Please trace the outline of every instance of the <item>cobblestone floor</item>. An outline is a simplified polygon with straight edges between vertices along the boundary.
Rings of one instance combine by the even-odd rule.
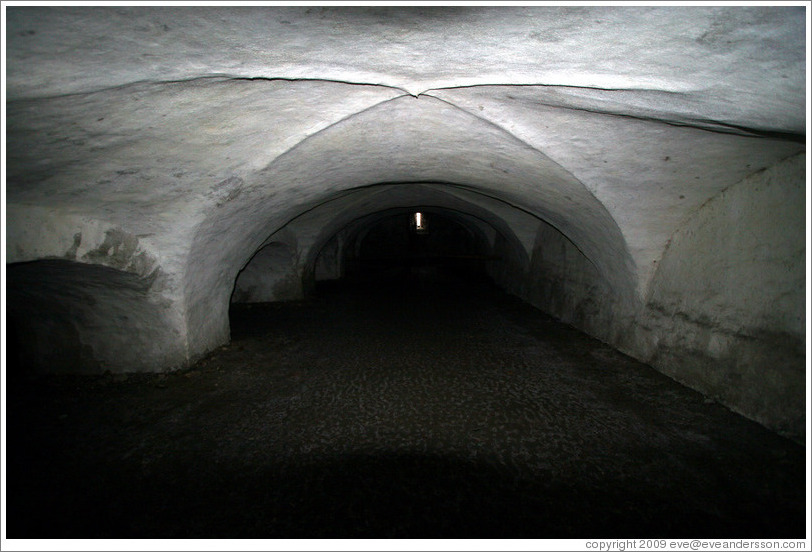
[[[329,288],[308,302],[234,307],[232,311],[232,344],[219,349],[188,370],[164,375],[55,376],[10,384],[8,392],[8,537],[167,538],[523,537],[804,537],[804,449],[725,409],[638,362],[496,290],[475,285],[405,285],[397,287]]]

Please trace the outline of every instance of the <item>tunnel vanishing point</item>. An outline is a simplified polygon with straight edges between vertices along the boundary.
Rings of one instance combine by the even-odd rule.
[[[806,12],[803,6],[764,7],[34,7],[6,6],[6,218],[7,368],[9,374],[157,372],[184,368],[229,340],[229,304],[305,298],[318,281],[343,278],[353,268],[367,237],[386,225],[407,224],[419,212],[429,231],[445,237],[444,252],[481,259],[492,282],[523,300],[796,442],[804,442],[807,409],[805,348]]]

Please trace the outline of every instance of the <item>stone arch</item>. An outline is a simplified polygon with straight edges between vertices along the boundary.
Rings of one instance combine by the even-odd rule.
[[[454,190],[448,185],[432,183],[413,183],[409,184],[385,184],[358,189],[339,198],[329,204],[330,214],[326,201],[323,207],[314,209],[290,224],[291,228],[318,227],[318,234],[311,241],[304,258],[303,275],[306,287],[314,280],[318,256],[337,235],[354,241],[353,234],[368,226],[371,219],[379,218],[394,210],[410,211],[419,208],[434,212],[441,211],[452,216],[473,230],[486,235],[492,249],[499,244],[499,253],[510,266],[504,272],[525,275],[529,262],[528,249],[532,249],[532,241],[526,244],[517,236],[524,228],[529,236],[534,235],[538,223],[537,219],[508,205],[493,202],[484,196],[465,190]]]
[[[211,208],[197,229],[188,258],[185,287],[191,351],[201,353],[228,339],[227,307],[230,291],[239,269],[265,239],[294,218],[352,190],[384,182],[405,185],[416,182],[433,182],[450,189],[468,191],[511,205],[517,210],[548,223],[569,238],[585,255],[624,303],[636,300],[635,268],[618,226],[600,202],[573,176],[542,153],[498,127],[433,97],[402,97],[378,104],[310,136],[240,183],[240,193],[230,195],[230,200]]]

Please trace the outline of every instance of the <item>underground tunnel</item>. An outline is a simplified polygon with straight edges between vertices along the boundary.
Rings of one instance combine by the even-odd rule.
[[[807,290],[806,9],[802,6],[761,7],[40,7],[4,5],[7,39],[4,288],[8,538],[466,538],[691,537],[805,538],[807,528],[806,459],[808,452]]]

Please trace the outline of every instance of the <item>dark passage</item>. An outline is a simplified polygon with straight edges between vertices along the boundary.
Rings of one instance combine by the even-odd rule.
[[[322,287],[316,298],[298,303],[234,306],[232,313],[233,341],[186,371],[164,375],[55,376],[11,383],[8,392],[8,538],[60,537],[159,538],[525,537],[804,537],[804,449],[679,385],[651,369],[485,285],[446,278],[409,277],[343,287]]]
[[[439,279],[447,281],[449,276],[469,281],[472,277],[483,280],[488,261],[495,261],[500,258],[491,252],[491,248],[483,235],[455,220],[449,212],[421,209],[421,211],[409,210],[387,216],[374,223],[357,238],[360,243],[356,250],[350,248],[346,255],[346,269],[345,280],[375,283],[396,280],[433,282]],[[421,226],[418,229],[416,217],[419,213]]]

